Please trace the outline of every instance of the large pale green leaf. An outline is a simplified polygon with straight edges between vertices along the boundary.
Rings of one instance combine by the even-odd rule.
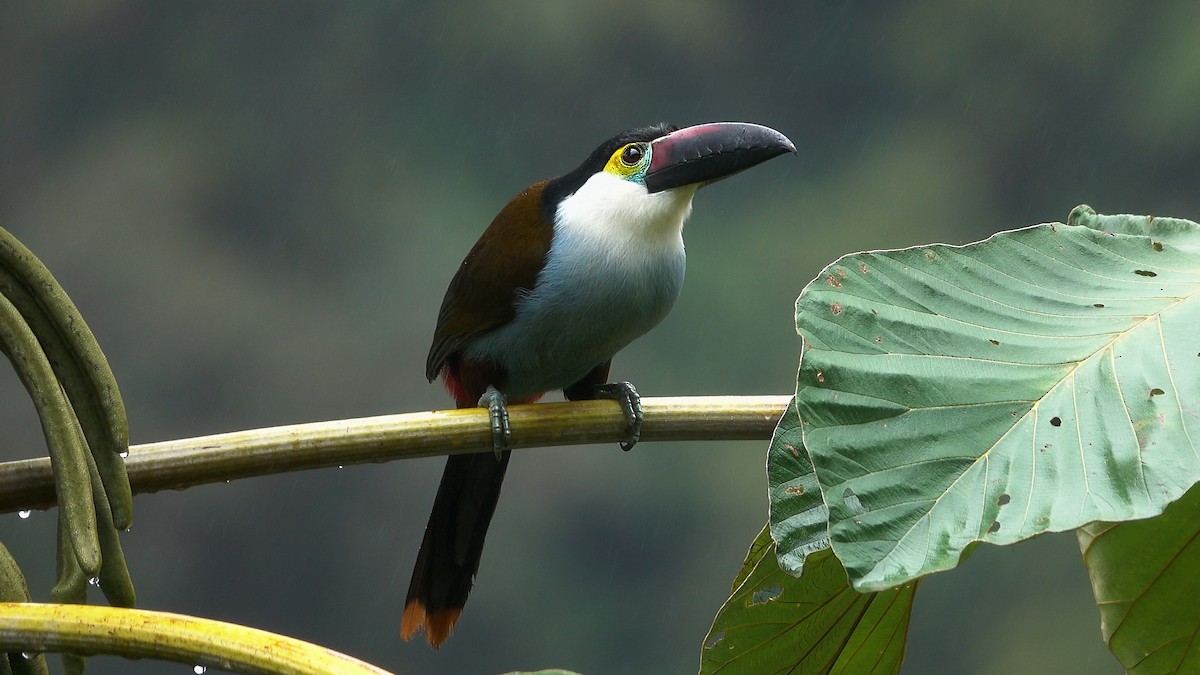
[[[1178,501],[1168,506],[1160,516],[1150,519],[1124,523],[1096,523],[1080,528],[1078,536],[1100,611],[1103,636],[1110,649],[1128,671],[1136,675],[1200,672],[1200,529],[1200,487],[1193,487]]]
[[[975,541],[1010,543],[1044,532],[1074,529],[1093,520],[1118,521],[1154,516],[1200,477],[1200,250],[1200,227],[1188,221],[1130,216],[1104,217],[1080,206],[1067,224],[1049,224],[999,234],[969,247],[937,246],[850,255],[829,266],[797,301],[797,323],[805,343],[796,403],[804,424],[804,439],[829,510],[831,544],[859,589],[879,589],[955,565],[965,547]]]
[[[750,548],[737,588],[718,613],[702,648],[700,673],[726,675],[771,673],[865,675],[898,674],[903,656],[916,583],[877,593],[860,593],[852,589],[841,565],[828,549],[810,556],[802,577],[796,578],[780,569],[768,531],[764,528]]]

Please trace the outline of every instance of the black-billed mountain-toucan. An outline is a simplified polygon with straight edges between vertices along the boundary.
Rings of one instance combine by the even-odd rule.
[[[480,562],[486,532],[495,509],[509,458],[507,404],[535,402],[548,391],[561,390],[567,399],[616,398],[630,418],[625,450],[638,441],[642,411],[637,393],[629,383],[607,382],[612,356],[663,320],[681,290],[686,265],[682,230],[697,188],[796,149],[784,135],[764,126],[742,123],[710,123],[680,129],[665,124],[627,130],[602,143],[579,167],[561,177],[536,183],[519,193],[498,214],[459,267],[442,302],[425,371],[430,382],[440,376],[459,407],[489,407],[496,452],[449,456],[408,588],[401,632],[406,641],[423,628],[429,643],[436,649],[448,638],[464,606]]]

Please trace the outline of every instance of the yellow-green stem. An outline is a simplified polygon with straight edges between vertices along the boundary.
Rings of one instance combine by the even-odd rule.
[[[267,428],[132,446],[126,464],[133,491],[141,493],[307,469],[491,450],[490,426],[486,409],[467,409],[412,413]],[[641,441],[728,440],[767,440],[791,398],[787,396],[715,396],[642,399],[645,416]],[[512,447],[521,448],[616,442],[624,437],[626,420],[617,402],[600,400],[511,406]],[[0,513],[54,505],[53,478],[48,460],[41,458],[0,464]]]

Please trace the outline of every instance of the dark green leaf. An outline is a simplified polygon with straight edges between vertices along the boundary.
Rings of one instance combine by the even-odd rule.
[[[741,567],[733,582],[730,593],[735,592],[752,572],[761,558],[766,555],[768,549],[774,550],[775,546],[770,533],[768,526],[764,526],[753,541],[748,551]]]
[[[1111,651],[1128,671],[1135,674],[1200,672],[1200,578],[1200,488],[1193,488],[1158,517],[1126,523],[1093,523],[1079,529],[1078,536],[1101,616],[1102,634]]]
[[[797,579],[780,569],[772,546],[763,546],[765,530],[750,548],[752,570],[720,610],[702,647],[701,674],[767,673],[877,675],[898,673],[903,656],[915,584],[877,593],[859,593],[851,588],[841,564],[828,549],[809,556],[803,576]]]

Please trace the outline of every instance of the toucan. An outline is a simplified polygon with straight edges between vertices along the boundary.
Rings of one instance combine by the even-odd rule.
[[[684,280],[685,256],[682,232],[697,188],[796,149],[782,133],[757,124],[722,122],[680,128],[663,124],[625,130],[602,143],[575,170],[524,189],[502,208],[460,265],[442,301],[425,370],[430,383],[439,376],[459,407],[488,407],[494,451],[449,456],[412,573],[400,633],[408,641],[422,628],[435,650],[447,640],[463,609],[479,566],[485,538],[510,457],[507,404],[534,403],[547,392],[561,390],[567,400],[610,398],[619,401],[629,422],[622,448],[629,450],[639,439],[642,417],[639,395],[630,383],[607,381],[613,355],[663,320],[678,296]]]

